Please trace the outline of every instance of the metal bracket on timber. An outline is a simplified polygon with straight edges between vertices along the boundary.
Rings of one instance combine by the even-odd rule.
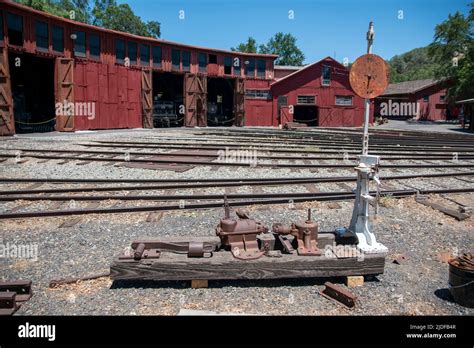
[[[356,254],[344,257],[340,257],[331,251],[336,244],[336,234],[332,232],[319,232],[317,238],[317,245],[323,252],[318,256],[301,256],[294,252],[290,254],[284,252],[284,247],[278,239],[269,238],[274,233],[262,233],[256,237],[259,250],[250,249],[255,255],[262,253],[262,257],[243,260],[234,256],[229,247],[232,242],[226,239],[237,235],[225,235],[222,241],[218,236],[198,237],[165,238],[158,240],[136,240],[131,245],[131,250],[125,254],[115,259],[111,266],[111,279],[116,280],[190,280],[203,279],[208,280],[231,279],[272,279],[330,277],[372,275],[384,273],[385,254],[367,254],[362,258]],[[297,239],[291,235],[277,235],[288,239],[291,248],[291,238]],[[245,212],[240,211],[238,215],[245,220],[249,220]],[[149,256],[155,252],[156,258]],[[151,250],[159,251],[159,255],[154,251],[150,253]],[[242,240],[241,234],[238,242]],[[144,255],[148,250],[148,256]]]
[[[180,240],[139,240],[132,243],[130,250],[116,259],[111,266],[111,279],[116,280],[192,280],[237,279],[266,279],[377,275],[383,273],[386,253],[372,253],[366,254],[354,253],[358,249],[350,244],[354,242],[353,233],[341,233],[337,230],[329,232],[318,233],[318,224],[311,219],[311,210],[308,210],[308,218],[302,222],[292,224],[288,227],[281,224],[275,224],[271,233],[263,223],[250,218],[247,209],[236,209],[237,219],[231,218],[227,196],[224,196],[224,216],[217,225],[215,237],[184,237]],[[352,249],[341,255],[339,251],[340,247]]]
[[[216,229],[216,234],[221,240],[223,246],[228,247],[235,258],[242,260],[252,260],[257,259],[263,256],[264,252],[260,251],[257,239],[257,235],[268,232],[268,228],[259,222],[253,219],[250,219],[247,211],[240,209],[236,211],[236,215],[239,217],[239,220],[230,218],[229,206],[226,195],[224,199],[225,216],[220,222]]]

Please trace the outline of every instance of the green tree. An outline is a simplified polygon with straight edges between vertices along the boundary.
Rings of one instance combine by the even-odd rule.
[[[95,5],[92,11],[93,17],[93,24],[109,29],[127,32],[138,35],[157,38],[161,36],[160,23],[156,21],[152,21],[146,22],[142,21],[140,17],[135,15],[129,4],[122,4],[118,5],[115,0],[95,0]]]
[[[89,23],[91,18],[89,4],[89,0],[15,0],[15,2],[31,7],[35,9],[53,14],[59,16],[67,18],[72,18],[80,22]]]
[[[439,65],[429,53],[428,47],[420,47],[422,48],[417,48],[403,54],[394,56],[388,61],[390,68],[390,82],[393,83],[414,80],[426,79],[431,78],[435,78],[435,71],[438,69]]]
[[[108,29],[122,31],[138,35],[156,38],[161,36],[160,23],[156,21],[152,21],[144,22],[139,16],[135,15],[133,11],[128,4],[117,4],[116,0],[94,0],[94,5],[92,9],[89,0],[15,0],[15,1],[42,11],[66,18],[71,18],[71,14],[75,15],[73,19],[81,22],[96,25]]]
[[[286,34],[279,32],[270,39],[266,45],[259,45],[259,53],[268,54],[275,54],[279,56],[276,60],[274,64],[283,65],[292,65],[299,66],[303,65],[303,62],[305,57],[302,51],[297,47],[296,43],[297,39],[292,35],[288,33]]]
[[[472,98],[474,91],[474,38],[473,40],[474,2],[469,5],[471,7],[469,16],[467,17],[457,11],[454,15],[449,15],[447,20],[436,26],[435,30],[434,41],[429,47],[429,51],[439,65],[435,73],[437,78],[448,78],[453,84],[448,93],[452,97],[456,99]]]
[[[257,51],[257,44],[256,40],[252,37],[249,37],[246,43],[240,43],[236,48],[232,47],[231,50],[234,51],[249,53],[256,53]]]

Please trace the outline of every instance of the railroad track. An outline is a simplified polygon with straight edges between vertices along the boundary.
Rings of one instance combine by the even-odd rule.
[[[213,200],[215,201],[200,203],[192,203],[165,205],[157,205],[118,207],[69,209],[65,210],[58,209],[54,210],[41,210],[21,212],[8,212],[0,214],[0,220],[22,218],[56,217],[61,216],[96,214],[104,214],[127,213],[150,212],[201,209],[218,208],[222,207],[224,195],[207,195],[207,197],[201,196],[200,200]],[[298,193],[294,193],[290,192],[288,193],[251,195],[247,195],[248,199],[242,199],[242,195],[234,195],[230,198],[228,195],[229,203],[234,207],[240,206],[261,205],[267,205],[295,203],[314,201],[335,201],[350,200],[354,199],[354,192],[348,192]],[[404,190],[385,190],[380,192],[380,196],[389,196],[393,198],[401,198],[416,195],[458,193],[467,193],[474,192],[474,187],[472,188],[453,188],[441,189],[419,190],[410,189]],[[179,201],[183,201],[182,195],[175,195],[172,200]]]
[[[168,147],[160,145],[142,145],[102,144],[81,144],[81,146],[99,148],[122,148],[128,150],[117,151],[83,150],[78,150],[84,153],[109,154],[122,154],[126,151],[130,154],[137,155],[172,155],[180,157],[187,156],[212,157],[216,157],[218,152],[223,150],[227,147],[176,147],[176,149],[183,150],[193,150],[193,152],[186,153],[160,152],[132,152],[128,149],[140,148],[141,149],[174,149],[174,147]],[[239,146],[231,150],[259,150],[259,158],[266,159],[298,159],[319,160],[340,159],[345,154],[357,154],[361,151],[347,151],[340,147],[338,151],[317,151],[319,150],[308,151],[297,149],[294,151],[283,151],[272,149],[268,149],[260,147],[248,148]],[[466,151],[461,150],[456,151],[451,149],[445,149],[435,152],[416,152],[403,150],[386,152],[382,151],[374,152],[374,154],[379,154],[388,159],[401,159],[405,158],[422,159],[436,159],[453,158],[452,154],[457,152],[459,157],[470,158],[474,156],[474,149]],[[296,153],[311,154],[316,153],[339,154],[339,156],[295,156]],[[292,153],[292,156],[268,156],[261,153]],[[31,151],[31,149],[19,149],[13,148],[10,150],[21,151]],[[349,159],[357,159],[357,156],[348,156]],[[393,156],[401,153],[408,155],[406,156]]]
[[[162,185],[117,186],[70,187],[64,188],[32,189],[0,190],[0,201],[29,200],[46,200],[57,199],[57,197],[45,196],[40,195],[56,193],[99,192],[147,191],[151,190],[192,189],[206,188],[252,186],[268,186],[299,185],[323,183],[332,183],[355,182],[356,176],[344,176],[332,177],[294,178],[285,178],[235,179],[150,179],[146,180],[142,179],[129,179],[119,180],[97,179],[40,179],[0,178],[0,183],[59,183],[74,184],[93,183],[97,184],[126,183],[145,184],[158,183]],[[390,176],[384,176],[380,178],[382,182],[397,180],[424,178],[467,177],[474,176],[474,171],[466,172],[434,173]],[[130,200],[130,197],[118,196],[107,196],[107,199],[121,199]],[[63,200],[76,199],[77,196],[62,196]],[[25,195],[37,195],[35,196],[23,196]],[[88,200],[84,198],[81,200]]]
[[[92,157],[90,152],[79,150],[23,150],[28,153],[23,157],[27,157],[39,159],[96,162],[115,162],[136,163],[159,164],[172,164],[195,165],[240,167],[253,165],[250,158],[248,161],[236,162],[229,162],[225,160],[216,161],[208,160],[187,160],[175,159],[180,155],[173,154],[156,154],[152,156],[149,154],[141,154],[135,156],[151,156],[151,158],[135,158],[131,157],[130,153],[109,153],[108,155],[113,157]],[[455,161],[452,156],[441,160],[450,161],[450,163],[437,163],[391,164],[381,164],[379,168],[407,168],[411,169],[422,168],[470,168],[474,167],[474,162],[459,163],[462,161],[469,161],[471,157],[467,158],[459,157]],[[331,164],[326,163],[322,164],[271,163],[265,163],[259,162],[254,165],[260,168],[298,168],[302,169],[309,168],[353,168],[355,163]],[[17,158],[17,154],[0,154],[0,158],[6,159],[11,158]],[[50,153],[62,153],[66,155],[55,155]],[[83,157],[77,154],[87,154],[87,157]],[[103,152],[99,155],[107,155],[107,152]],[[427,157],[428,160],[436,160],[431,157]],[[407,160],[406,158],[393,160]],[[117,156],[123,156],[123,158],[117,158]],[[306,160],[306,158],[301,158],[301,160]],[[158,158],[160,155],[164,158]]]
[[[144,157],[142,156],[165,157],[203,157],[217,159],[219,156],[217,152],[210,153],[201,151],[199,152],[177,153],[149,152],[135,152],[127,150],[119,151],[82,150],[44,150],[38,149],[12,148],[11,151],[14,151],[27,154],[35,152],[44,153],[65,153],[76,154],[99,155],[108,155],[123,156],[125,153],[131,156]],[[358,156],[351,156],[339,152],[339,156],[282,156],[257,155],[259,159],[268,160],[353,160],[357,160]],[[384,155],[383,159],[390,161],[413,160],[452,160],[454,155],[438,154],[430,154],[429,156],[425,154],[413,154],[411,153],[406,156]],[[474,159],[474,149],[471,154],[458,154],[457,157],[458,160],[462,159],[467,160]],[[115,146],[105,145],[105,147],[113,147],[115,148],[123,146]],[[101,145],[96,146],[101,148]],[[0,157],[4,155],[1,153]],[[82,158],[87,159],[88,157]]]
[[[290,131],[273,129],[237,128],[203,129],[192,133],[199,136],[206,135],[233,136],[237,135],[242,136],[263,137],[294,138],[337,137],[341,137],[362,140],[362,129],[346,129],[326,127],[324,128],[317,128],[299,129]],[[445,141],[472,141],[472,135],[464,134],[436,133],[430,133],[419,131],[389,130],[374,129],[369,129],[370,139],[374,140],[385,140],[396,137],[397,141],[402,140],[410,141],[424,139],[438,142],[441,135]]]
[[[232,206],[284,204],[300,202],[350,200],[354,199],[354,194],[344,182],[355,182],[355,175],[348,176],[279,178],[161,179],[123,179],[118,180],[100,179],[0,178],[0,183],[5,185],[23,183],[36,184],[32,187],[0,190],[0,202],[4,204],[21,203],[17,206],[0,214],[0,219],[29,218],[76,215],[171,211],[176,210],[221,208],[224,193],[202,191],[223,187]],[[356,131],[313,131],[305,130],[290,132],[273,130],[213,129],[188,132],[187,137],[160,135],[138,140],[96,140],[91,142],[76,144],[77,148],[46,149],[15,146],[15,141],[5,147],[0,159],[15,158],[18,152],[22,157],[46,160],[78,161],[85,163],[101,162],[182,165],[222,166],[239,167],[251,164],[218,161],[219,151],[228,148],[232,150],[258,149],[258,167],[275,169],[282,168],[310,169],[317,168],[352,169],[360,152],[361,133]],[[380,132],[371,136],[372,153],[382,155],[381,169],[413,169],[413,173],[402,175],[386,175],[381,178],[384,185],[381,194],[397,198],[420,194],[469,193],[474,192],[474,182],[471,178],[474,174],[474,142],[472,137],[458,136],[444,136],[441,145],[439,135],[399,132]],[[267,193],[262,190],[261,186],[302,186],[309,192],[289,192]],[[304,185],[336,183],[343,191],[327,187],[325,193]],[[425,179],[432,186],[415,187],[403,182],[412,179]],[[459,187],[452,183],[447,188],[445,182],[437,183],[436,178],[459,178]],[[234,193],[226,188],[247,186],[253,188],[251,193]],[[421,173],[417,170],[431,168],[439,171],[446,168],[457,169],[439,173]],[[78,208],[75,204],[68,209],[62,209],[67,202],[77,202],[82,207]],[[53,187],[40,188],[40,184],[54,184]],[[176,193],[176,190],[196,190],[198,191]],[[34,202],[41,202],[37,208],[33,210]],[[398,188],[385,183],[394,182]],[[338,161],[330,164],[324,161]]]
[[[265,148],[271,151],[279,151],[285,148],[289,148],[296,152],[304,152],[313,148],[328,150],[353,151],[360,153],[361,148],[360,144],[348,144],[344,142],[339,143],[333,142],[328,143],[312,142],[301,144],[297,144],[293,142],[285,143],[280,141],[276,142],[258,141],[254,140],[243,145],[243,141],[233,142],[206,142],[197,139],[185,142],[165,141],[156,142],[128,141],[95,141],[90,144],[82,144],[80,145],[91,147],[107,147],[104,145],[112,145],[109,147],[124,147],[167,148],[188,148],[191,146],[198,148],[210,150],[229,148],[244,148],[255,147],[260,148],[266,145],[273,146]],[[387,145],[371,144],[377,151],[384,152],[390,152],[403,150],[409,152],[426,152],[428,149],[431,152],[470,152],[474,152],[474,145],[468,144],[461,146],[457,145],[427,146],[418,143],[417,145],[403,146],[399,144]],[[278,148],[274,145],[279,145],[282,147]]]

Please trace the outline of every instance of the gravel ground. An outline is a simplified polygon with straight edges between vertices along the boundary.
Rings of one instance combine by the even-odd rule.
[[[64,222],[74,217],[59,217],[28,219],[0,220],[0,244],[37,246],[38,259],[0,258],[1,278],[6,279],[32,279],[34,288],[34,296],[16,312],[20,315],[28,314],[73,315],[103,314],[120,315],[176,315],[182,310],[202,310],[224,313],[303,315],[399,314],[418,315],[438,314],[443,315],[473,315],[474,311],[454,304],[447,290],[448,267],[446,256],[473,250],[474,223],[472,218],[460,222],[432,209],[416,203],[413,198],[398,199],[385,198],[379,210],[379,216],[372,221],[377,238],[390,249],[384,273],[367,282],[361,287],[350,289],[360,298],[357,307],[350,311],[318,295],[325,280],[313,279],[250,281],[210,281],[208,289],[190,289],[188,282],[111,282],[107,277],[51,289],[47,286],[52,279],[86,276],[107,271],[113,258],[127,247],[133,239],[142,237],[203,236],[213,235],[215,227],[223,213],[222,209],[165,212],[159,222],[146,222],[147,213],[96,215],[83,216],[80,222],[70,228],[57,228]],[[96,163],[78,166],[73,161],[59,166],[60,159],[41,163],[34,158],[21,165],[10,159],[0,164],[0,177],[49,178],[108,178],[119,179],[140,178],[144,179],[211,178],[257,178],[339,176],[355,175],[353,170],[318,169],[318,171],[262,168],[197,166],[183,173],[103,165]],[[21,136],[0,142],[4,149],[15,147],[55,149],[60,141],[61,148],[75,148],[77,143],[99,140],[147,141],[146,137],[167,136],[191,136],[186,130],[138,131],[123,132],[101,132],[61,135]],[[329,231],[348,224],[352,210],[352,202],[339,202],[341,207],[333,210],[328,203],[314,203],[294,204],[293,210],[287,205],[250,207],[251,216],[270,226],[275,221],[292,221],[303,218],[307,207],[314,208],[314,217],[320,222],[320,230]],[[388,182],[392,187],[406,189],[407,185],[425,188],[460,187],[473,186],[467,182],[451,177],[431,179],[415,179]],[[268,186],[259,188],[264,193],[293,192],[307,192],[310,188],[303,186]],[[310,185],[321,191],[348,190],[334,183]],[[474,206],[474,194],[449,195],[469,206]],[[400,175],[415,173],[412,169],[383,169],[381,175]],[[22,211],[47,208],[52,202],[38,201],[24,207]],[[30,183],[13,184],[0,184],[0,190],[26,189]],[[166,190],[117,192],[117,194],[172,194]],[[18,201],[0,204],[0,212],[5,212],[22,203]],[[234,193],[252,193],[255,188],[248,186],[232,188]],[[224,188],[198,189],[200,193],[223,194]],[[457,169],[423,169],[416,172],[428,173],[451,172]],[[391,262],[399,254],[407,255],[407,260],[400,265]],[[86,202],[66,202],[63,207],[82,207]],[[69,187],[64,184],[43,184],[41,188]],[[111,200],[101,204],[101,207],[114,205],[117,201]],[[126,204],[143,205],[157,203],[140,201]],[[176,194],[192,193],[196,190],[176,190]],[[331,280],[343,284],[343,278]],[[437,197],[444,204],[449,205],[445,199]]]
[[[394,120],[389,120],[389,122],[385,124],[373,127],[376,129],[394,129],[398,130],[419,131],[435,132],[446,133],[452,133],[456,134],[463,133],[470,133],[466,128],[464,131],[459,123],[449,123],[424,121],[416,121]]]

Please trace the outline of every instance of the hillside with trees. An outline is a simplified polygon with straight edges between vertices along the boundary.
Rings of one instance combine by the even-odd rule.
[[[391,75],[390,78],[391,83],[403,82],[405,81],[435,78],[436,72],[439,68],[439,64],[435,60],[429,53],[429,47],[420,47],[422,48],[417,48],[405,53],[395,56],[388,61]]]

